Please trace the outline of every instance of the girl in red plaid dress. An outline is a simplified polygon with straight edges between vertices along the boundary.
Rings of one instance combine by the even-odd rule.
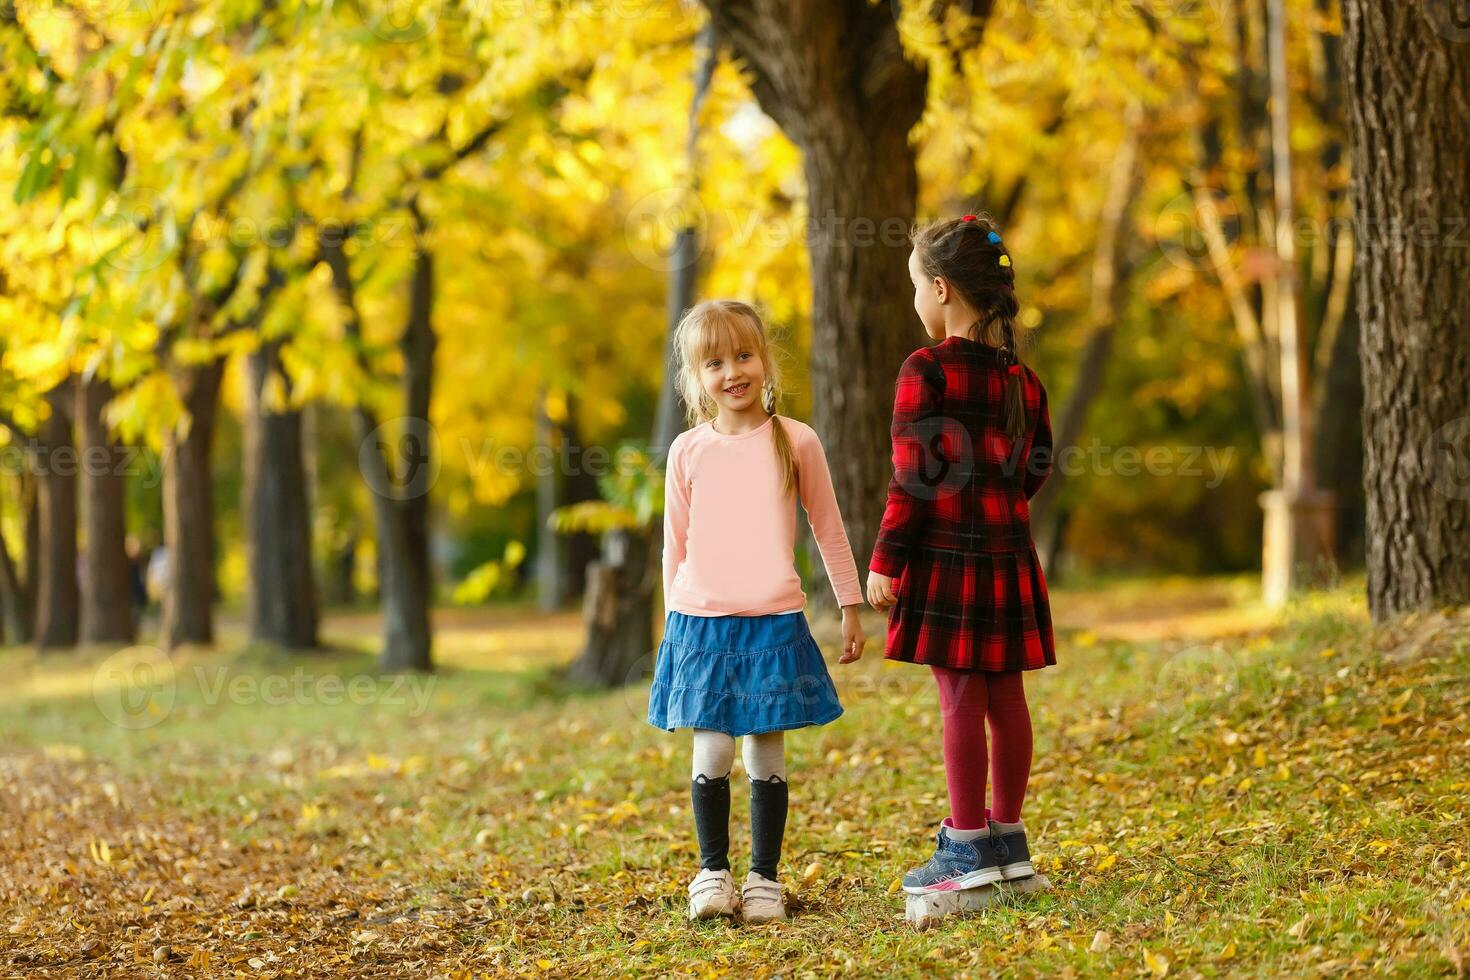
[[[1055,663],[1047,589],[1030,533],[1028,503],[1050,472],[1051,437],[1045,388],[1018,356],[1014,321],[1018,313],[1012,264],[998,230],[988,218],[969,215],[925,227],[914,234],[909,266],[919,318],[936,345],[915,351],[903,364],[897,382],[892,428],[894,474],[870,567],[866,595],[875,609],[890,611],[885,657],[929,666],[938,684],[951,815],[941,823],[934,859],[904,876],[904,888],[911,894],[956,890],[1034,874],[1020,814],[1031,764],[1032,736],[1021,673]],[[987,768],[992,798],[986,806]]]

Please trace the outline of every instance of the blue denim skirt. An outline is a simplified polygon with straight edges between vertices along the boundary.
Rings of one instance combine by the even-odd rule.
[[[647,721],[660,729],[697,728],[716,730],[736,737],[828,723],[843,714],[832,680],[803,612],[754,616],[697,616],[669,610],[656,659]]]

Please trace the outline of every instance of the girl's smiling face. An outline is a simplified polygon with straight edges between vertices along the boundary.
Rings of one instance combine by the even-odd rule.
[[[930,338],[940,340],[946,336],[944,305],[948,291],[948,284],[944,279],[929,277],[922,268],[916,249],[909,255],[908,268],[915,292],[913,306]]]
[[[706,352],[700,366],[700,376],[705,391],[722,413],[738,414],[762,407],[760,398],[765,379],[765,368],[757,354],[751,346],[723,344],[719,350]]]

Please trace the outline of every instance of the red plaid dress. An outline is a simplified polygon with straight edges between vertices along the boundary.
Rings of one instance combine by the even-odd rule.
[[[1045,388],[1030,368],[1021,368],[1027,429],[1014,443],[1005,433],[1001,415],[1008,366],[1001,350],[963,337],[951,337],[933,347],[918,350],[905,361],[897,379],[892,431],[894,472],[870,570],[895,578],[896,603],[890,610],[885,658],[948,668],[999,671],[1039,668],[1056,663],[1047,588],[1030,534],[1029,501],[1050,473],[1052,444]]]

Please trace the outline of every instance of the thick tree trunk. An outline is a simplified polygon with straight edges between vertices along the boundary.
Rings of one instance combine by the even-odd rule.
[[[640,681],[652,666],[650,647],[653,626],[652,611],[655,585],[659,577],[656,558],[648,534],[635,530],[620,529],[603,535],[603,557],[588,568],[588,585],[584,597],[584,617],[588,625],[587,639],[581,654],[570,670],[571,678],[580,683],[604,688],[621,686]]]
[[[912,286],[907,277],[908,232],[916,211],[917,183],[914,151],[907,136],[922,114],[927,94],[926,70],[905,56],[889,4],[833,0],[792,3],[781,0],[706,0],[717,32],[751,69],[753,90],[763,109],[802,150],[807,184],[812,288],[812,360],[813,424],[826,447],[836,491],[858,563],[864,566],[876,538],[885,488],[891,475],[888,450],[894,380],[903,359],[923,342],[923,333],[911,307]],[[976,23],[982,25],[991,4],[978,1]],[[813,597],[830,604],[830,589],[819,588]]]
[[[318,607],[311,553],[311,518],[303,461],[300,412],[269,401],[268,382],[284,393],[290,387],[280,362],[279,341],[265,341],[248,357],[246,387],[245,480],[243,508],[246,519],[246,538],[250,586],[247,613],[249,639],[299,649],[318,647]]]
[[[41,650],[76,646],[79,636],[79,626],[77,477],[79,463],[73,438],[72,415],[74,407],[73,381],[64,382],[45,395],[51,414],[41,423],[36,440],[32,443],[33,467],[36,474],[40,540],[37,550],[35,643]]]
[[[225,362],[221,358],[204,363],[176,368],[176,385],[188,415],[182,427],[167,434],[164,479],[164,539],[170,573],[163,602],[163,641],[168,648],[189,644],[209,645],[213,642],[212,620],[214,555],[213,490],[211,456],[220,384]]]
[[[81,642],[92,644],[132,643],[134,635],[133,609],[129,559],[126,542],[125,499],[127,456],[111,439],[102,413],[114,394],[109,383],[97,377],[77,384],[77,415],[82,457],[81,497],[85,531],[82,570]]]
[[[1352,134],[1352,189],[1360,260],[1356,275],[1365,397],[1363,409],[1369,606],[1376,621],[1406,611],[1470,602],[1470,416],[1470,289],[1470,255],[1463,215],[1470,192],[1470,31],[1452,0],[1397,4],[1368,0],[1343,0],[1345,29],[1344,54]]]

